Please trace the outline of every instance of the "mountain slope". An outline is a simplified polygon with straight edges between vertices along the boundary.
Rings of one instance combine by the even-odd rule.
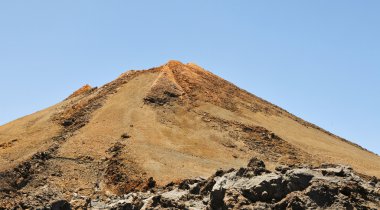
[[[183,64],[177,61],[171,61],[163,66],[142,71],[128,71],[114,81],[99,88],[85,86],[58,104],[0,127],[0,202],[9,195],[15,203],[22,199],[23,193],[32,197],[43,194],[46,198],[63,199],[75,192],[84,195],[122,194],[134,189],[145,189],[153,177],[159,186],[172,182],[199,176],[208,177],[218,168],[238,168],[245,165],[248,160],[254,156],[266,161],[268,168],[272,170],[279,164],[297,164],[318,165],[325,162],[351,165],[355,170],[364,175],[380,177],[380,157],[296,117],[282,109],[243,90],[194,64]]]

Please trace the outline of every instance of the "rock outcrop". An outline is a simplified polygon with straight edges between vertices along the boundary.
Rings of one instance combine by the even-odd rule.
[[[365,180],[356,174],[350,167],[342,165],[325,164],[318,167],[292,166],[278,166],[274,172],[266,169],[263,161],[253,158],[245,168],[225,170],[218,170],[214,175],[207,179],[201,178],[187,179],[177,183],[171,183],[163,187],[154,187],[154,183],[145,191],[138,191],[118,196],[101,197],[97,199],[92,199],[75,194],[70,201],[56,201],[53,205],[61,204],[74,209],[82,208],[107,209],[208,209],[218,210],[233,209],[316,209],[320,208],[327,209],[375,209],[380,208],[380,182],[373,179],[369,181]]]

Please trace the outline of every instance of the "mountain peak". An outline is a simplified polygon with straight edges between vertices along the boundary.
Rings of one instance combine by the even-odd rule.
[[[172,60],[161,66],[147,70],[133,70],[126,72],[113,81],[98,88],[92,88],[86,84],[67,99],[51,107],[7,124],[0,127],[0,206],[7,202],[11,208],[25,201],[24,192],[38,200],[43,196],[58,194],[53,198],[71,200],[73,193],[90,198],[96,198],[111,194],[123,194],[135,190],[147,189],[155,185],[160,187],[175,182],[185,181],[195,177],[208,177],[218,169],[240,168],[253,157],[262,159],[271,171],[280,165],[305,165],[318,166],[322,163],[351,165],[357,172],[370,176],[380,176],[380,157],[303,120],[276,106],[242,89],[195,64]],[[324,173],[328,176],[339,172],[333,171]],[[239,174],[246,174],[245,170],[239,170]]]
[[[162,69],[171,70],[177,70],[181,71],[188,70],[187,65],[179,61],[175,60],[169,60],[167,63],[162,66],[164,68]]]
[[[171,66],[175,66],[186,65],[181,62],[177,60],[170,60],[164,65],[168,66],[173,67]]]
[[[189,63],[185,64],[179,61],[175,60],[170,60],[165,64],[164,63],[163,67],[166,67],[171,70],[189,71],[199,70],[204,71],[204,69],[196,64],[194,63]]]

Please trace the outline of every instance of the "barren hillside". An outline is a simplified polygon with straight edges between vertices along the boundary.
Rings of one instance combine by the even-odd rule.
[[[266,162],[268,169],[273,170],[278,165],[307,165],[311,167],[326,163],[331,163],[348,165],[365,177],[370,176],[380,177],[380,157],[303,120],[268,102],[247,92],[194,64],[183,64],[177,61],[170,61],[165,65],[147,70],[137,71],[128,71],[115,80],[99,88],[93,88],[87,85],[77,91],[63,101],[49,108],[14,121],[0,127],[0,204],[11,206],[26,200],[41,196],[48,202],[52,199],[68,199],[73,193],[93,197],[107,195],[128,193],[132,190],[147,189],[153,178],[158,186],[163,186],[171,182],[179,182],[184,179],[210,176],[219,168],[225,169],[242,167],[253,157],[258,157]]]

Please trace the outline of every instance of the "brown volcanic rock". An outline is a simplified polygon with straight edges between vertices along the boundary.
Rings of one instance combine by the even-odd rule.
[[[240,168],[253,156],[263,159],[270,170],[281,164],[315,166],[325,162],[350,165],[360,173],[369,176],[380,176],[380,157],[302,120],[280,108],[245,91],[194,64],[183,64],[177,61],[171,61],[163,66],[143,71],[128,71],[114,81],[99,88],[85,86],[60,103],[49,108],[9,123],[0,127],[0,206],[11,206],[32,200],[48,203],[54,200],[67,200],[75,194],[92,198],[126,193],[130,191],[147,189],[148,184],[154,181],[157,186],[201,176],[208,177],[217,169]],[[295,203],[303,202],[301,198],[294,198]],[[309,195],[314,195],[312,189]]]

